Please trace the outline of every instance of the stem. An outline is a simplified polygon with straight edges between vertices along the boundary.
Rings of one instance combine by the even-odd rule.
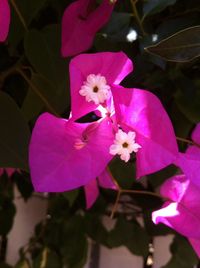
[[[141,190],[133,190],[119,189],[117,195],[110,217],[113,218],[115,213],[116,212],[119,201],[121,194],[127,194],[125,193],[134,194],[148,195],[152,196],[165,200],[169,200],[165,198],[159,194],[154,192],[151,192],[143,190],[139,191]]]
[[[121,194],[125,193],[136,194],[148,195],[156,197],[161,199],[165,199],[159,194],[154,192],[145,191],[143,189],[142,191],[138,190],[130,190],[122,189],[121,192]]]
[[[121,188],[116,180],[113,176],[111,172],[109,166],[108,168],[108,165],[106,169],[110,176],[114,184],[116,185],[117,189],[121,190]]]
[[[200,145],[197,143],[187,139],[179,137],[176,137],[177,140],[180,141],[193,145],[194,145],[200,148]]]
[[[137,22],[139,26],[143,36],[147,35],[146,34],[146,33],[143,26],[142,21],[140,18],[139,14],[136,7],[137,0],[130,0],[132,8],[133,14],[134,15]]]
[[[18,7],[15,2],[15,0],[11,0],[11,3],[13,7],[19,18],[19,19],[21,22],[25,30],[28,31],[28,28],[24,19]]]
[[[16,68],[16,70],[24,79],[29,85],[30,87],[34,92],[43,102],[48,109],[50,111],[54,114],[59,117],[59,115],[49,103],[47,99],[42,95],[40,91],[32,82],[26,75],[23,70],[19,69],[21,68]]]
[[[116,212],[120,197],[121,193],[121,190],[119,190],[117,194],[117,195],[112,211],[110,216],[112,220],[113,219],[115,212]]]

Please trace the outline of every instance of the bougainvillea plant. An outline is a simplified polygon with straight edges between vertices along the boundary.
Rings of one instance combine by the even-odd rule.
[[[110,248],[124,246],[134,255],[142,256],[144,267],[154,267],[154,242],[157,236],[173,235],[173,240],[170,248],[171,256],[167,263],[163,263],[163,268],[191,268],[199,266],[200,248],[200,87],[199,79],[200,31],[200,1],[175,0],[171,1],[138,0],[80,0],[74,1],[54,0],[0,0],[0,202],[0,267],[33,268],[63,267],[82,268],[88,262],[89,268],[99,267],[99,257],[100,244]],[[17,211],[14,201],[22,198],[26,201],[33,196],[46,204],[46,216],[35,227],[35,231],[29,242],[21,248],[16,263],[11,263],[8,256],[7,245]],[[113,221],[112,228],[106,224],[108,217]]]

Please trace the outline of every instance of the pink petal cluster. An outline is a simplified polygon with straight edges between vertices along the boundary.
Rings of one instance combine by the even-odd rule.
[[[61,52],[63,57],[73,56],[89,49],[92,45],[95,35],[108,21],[115,5],[108,0],[103,0],[101,4],[97,7],[95,6],[97,1],[93,0],[78,0],[73,3],[67,7],[63,15],[62,22],[62,43]]]
[[[177,175],[167,180],[162,186],[160,191],[163,196],[169,199],[160,210],[153,212],[152,219],[155,224],[162,223],[172,228],[181,234],[187,237],[194,249],[200,258],[200,255],[200,200],[200,189],[194,184],[184,175]]]
[[[119,129],[126,133],[130,132],[134,142],[139,151],[136,153],[137,165],[137,176],[139,177],[157,171],[174,162],[178,155],[178,150],[175,135],[169,118],[166,113],[164,108],[158,98],[148,91],[134,88],[123,88],[119,84],[133,69],[132,63],[128,57],[122,52],[113,53],[109,52],[92,54],[81,54],[70,61],[70,83],[72,110],[70,118],[68,120],[56,117],[47,113],[41,115],[37,121],[34,127],[30,144],[29,157],[31,175],[33,184],[36,191],[45,192],[57,192],[70,190],[81,186],[85,186],[87,205],[89,208],[98,195],[98,189],[97,185],[113,189],[114,185],[105,173],[105,169],[107,165],[113,157],[109,149],[114,144],[115,136]],[[98,121],[90,123],[80,123],[74,122],[78,119],[92,111],[96,113],[101,117]],[[93,100],[93,96],[99,89],[100,93],[96,93],[98,98]],[[101,101],[101,94],[105,94],[107,92],[103,101]],[[95,80],[100,89],[93,85]],[[93,88],[90,90],[91,84]]]
[[[8,34],[10,22],[10,9],[9,5],[8,0],[0,0],[0,42],[4,42],[6,39]]]

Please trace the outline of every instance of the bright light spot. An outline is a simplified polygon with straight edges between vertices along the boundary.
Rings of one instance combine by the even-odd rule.
[[[158,39],[158,35],[157,34],[153,34],[152,37],[152,42],[156,42]]]
[[[127,35],[126,38],[128,42],[132,42],[136,40],[138,35],[136,31],[133,29],[131,29]]]

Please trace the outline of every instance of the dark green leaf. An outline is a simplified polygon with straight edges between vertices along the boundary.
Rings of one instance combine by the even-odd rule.
[[[25,51],[26,55],[33,66],[38,73],[32,77],[32,83],[36,86],[38,90],[58,113],[62,113],[69,106],[70,98],[70,94],[68,84],[68,62],[61,58],[60,51],[60,27],[57,25],[51,25],[40,32],[35,30],[30,31],[27,35],[25,39]],[[27,112],[27,117],[32,116],[27,106],[32,102],[31,106],[33,106],[35,102],[37,102],[36,109],[33,110],[33,115],[37,114],[42,108],[41,104],[41,100],[37,100],[35,96],[33,101],[29,97],[24,104],[23,110]]]
[[[200,53],[200,26],[194,26],[181,31],[163,40],[155,45],[147,47],[144,49],[148,52],[156,55],[168,61],[183,62],[187,62],[199,57]]]
[[[31,267],[28,260],[26,259],[21,259],[21,261],[20,259],[14,267],[15,268],[31,268]]]
[[[0,235],[7,235],[8,233],[11,229],[13,224],[14,218],[16,211],[16,209],[12,201],[8,199],[3,199],[2,201],[1,199],[0,210],[0,223],[1,221],[0,228]]]
[[[125,220],[123,217],[119,217],[115,226],[113,230],[111,230],[108,239],[108,246],[112,248],[113,247],[118,247],[124,245],[134,254],[136,255],[140,255],[146,257],[148,253],[148,250],[149,238],[145,230],[135,221],[134,220],[130,221]]]
[[[1,126],[0,135],[0,167],[12,167],[19,168],[27,170],[28,168],[28,151],[29,137],[30,135],[28,126],[26,122],[19,109],[15,103],[6,93],[0,92],[0,122]]]
[[[33,20],[44,5],[46,1],[47,0],[36,0],[32,1],[22,0],[15,0],[14,2],[16,7],[17,7],[18,12],[17,14],[16,9],[17,8],[13,8],[13,5],[11,5],[12,9],[11,10],[11,24],[9,34],[9,43],[11,44],[11,48],[14,49],[14,48],[19,42],[23,37],[26,31],[24,26],[23,26],[22,22],[19,18],[19,12],[21,17],[24,21],[25,25],[28,27],[32,20]]]
[[[69,220],[65,225],[65,228],[63,236],[63,240],[62,242],[63,246],[61,250],[64,257],[64,260],[67,265],[67,267],[72,268],[82,268],[86,261],[87,257],[87,252],[88,246],[86,237],[84,231],[84,223],[82,217],[78,216],[75,216]]]
[[[185,238],[180,236],[176,236],[171,246],[172,257],[171,258],[169,262],[164,266],[161,268],[192,268],[196,265],[198,264],[198,259],[194,252],[194,251]]]
[[[93,214],[87,213],[85,217],[86,232],[87,232],[90,237],[95,241],[102,244],[107,245],[108,232],[104,226],[103,225],[98,214],[97,215]]]
[[[57,25],[52,25],[47,27],[42,31],[32,30],[28,33],[25,39],[25,51],[26,55],[33,66],[39,74],[43,76],[53,84],[58,90],[64,87],[66,89],[67,84],[68,62],[61,58],[60,49],[60,27]]]
[[[158,13],[165,9],[167,7],[171,5],[174,5],[176,2],[176,0],[148,0],[146,1],[148,2],[144,3],[143,10],[144,17]]]
[[[62,268],[62,264],[60,259],[58,255],[53,251],[47,248],[44,248],[37,258],[35,258],[33,264],[33,268]]]
[[[63,195],[68,201],[70,206],[72,206],[73,205],[75,201],[78,196],[79,192],[79,190],[71,190],[73,191],[64,192]]]
[[[30,197],[33,192],[33,187],[31,182],[30,175],[26,173],[25,172],[21,173],[16,172],[13,176],[12,178],[15,182],[20,193],[24,199],[25,200],[26,200]]]

